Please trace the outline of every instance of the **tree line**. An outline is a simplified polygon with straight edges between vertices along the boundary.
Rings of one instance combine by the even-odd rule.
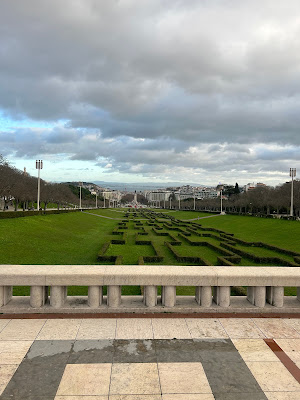
[[[224,194],[228,198],[223,200],[222,204],[223,211],[227,212],[243,214],[265,215],[280,214],[290,214],[291,200],[291,182],[287,182],[283,184],[275,187],[259,187],[240,193],[236,192],[236,187],[226,188],[225,187]],[[221,204],[220,197],[213,199],[196,200],[196,210],[213,211],[220,211]],[[300,218],[300,180],[294,180],[293,215]],[[180,208],[193,210],[194,206],[194,198],[189,198],[191,199],[182,200]],[[180,202],[176,201],[172,201],[172,206],[178,208]]]
[[[0,200],[2,200],[2,206],[3,210],[7,210],[9,205],[13,205],[16,212],[20,207],[24,210],[32,208],[36,208],[37,190],[37,178],[30,175],[10,165],[8,161],[0,154]],[[79,200],[75,193],[77,188],[71,188],[70,185],[59,183],[50,183],[40,179],[40,200],[45,211],[49,203],[55,204],[58,209],[65,207],[73,207],[78,206]],[[83,207],[95,205],[94,199],[90,197],[85,198],[85,191],[82,197],[82,205]]]

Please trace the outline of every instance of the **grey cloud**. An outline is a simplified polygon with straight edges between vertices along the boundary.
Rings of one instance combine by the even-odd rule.
[[[133,173],[151,174],[156,167],[158,173],[174,168],[222,171],[222,164],[228,163],[230,169],[262,170],[274,167],[275,158],[283,161],[279,168],[285,168],[287,159],[296,159],[296,153],[286,149],[286,145],[300,146],[299,128],[300,124],[300,27],[298,18],[300,7],[299,0],[280,1],[264,0],[233,0],[202,2],[190,0],[155,0],[148,2],[133,0],[104,2],[95,0],[61,1],[16,0],[1,3],[0,24],[0,108],[15,119],[28,117],[35,120],[48,121],[56,125],[58,120],[67,121],[65,125],[44,131],[26,129],[0,133],[1,152],[19,157],[33,157],[38,154],[65,154],[68,159],[109,163],[113,164],[107,173],[117,170]],[[267,150],[253,150],[258,143],[267,145]],[[199,149],[193,153],[190,148]]]

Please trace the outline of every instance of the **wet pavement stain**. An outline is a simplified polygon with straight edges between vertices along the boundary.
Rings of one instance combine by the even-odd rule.
[[[29,350],[9,383],[0,397],[1,400],[54,400],[60,382],[67,364],[128,363],[167,363],[186,362],[193,363],[197,362],[202,364],[212,391],[216,399],[233,400],[241,399],[250,400],[266,400],[266,397],[230,339],[187,339],[155,340],[151,339],[145,340],[118,340],[55,340],[35,341]]]

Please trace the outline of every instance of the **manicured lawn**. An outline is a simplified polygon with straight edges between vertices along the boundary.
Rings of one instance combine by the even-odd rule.
[[[234,247],[250,254],[251,254],[263,257],[279,257],[288,261],[293,261],[293,257],[289,255],[273,251],[265,248],[254,246],[248,247],[250,246],[243,246],[238,244]]]
[[[116,221],[97,217],[79,212],[65,214],[6,219],[0,220],[0,264],[97,264],[97,257],[101,244],[104,243],[116,224]]]
[[[111,244],[109,249],[106,254],[109,255],[122,255],[123,257],[123,264],[136,265],[138,264],[138,260],[140,256],[151,256],[155,255],[153,247],[149,245],[119,245]]]
[[[300,221],[289,221],[274,219],[270,219],[255,217],[224,215],[200,220],[199,223],[204,227],[212,227],[223,230],[230,233],[234,233],[236,237],[248,241],[260,241],[283,248],[298,252],[300,252]]]
[[[88,264],[99,264],[97,256],[103,244],[113,239],[121,239],[123,235],[112,235],[113,230],[118,227],[125,233],[126,245],[111,244],[105,255],[123,255],[123,264],[137,264],[140,256],[154,256],[155,252],[151,245],[135,245],[136,234],[143,231],[136,228],[133,218],[133,210],[129,212],[129,222],[125,222],[128,230],[117,224],[125,217],[126,209],[99,209],[87,211],[93,215],[79,212],[75,213],[7,219],[0,220],[0,264]],[[300,222],[294,221],[273,220],[261,218],[225,215],[212,217],[194,221],[204,227],[211,227],[223,230],[229,233],[234,233],[234,237],[249,241],[260,241],[283,248],[289,249],[300,253]],[[179,230],[171,230],[162,223],[172,224],[168,216],[188,220],[197,217],[208,217],[210,214],[191,211],[178,211],[158,210],[165,214],[166,218],[161,218],[158,214],[155,228],[159,233],[163,232],[168,233],[182,242],[181,246],[174,247],[179,254],[183,256],[188,255],[202,258],[212,265],[218,265],[217,257],[221,254],[206,246],[191,246],[186,239],[178,236]],[[162,262],[154,264],[169,265],[186,265],[186,263],[177,260],[170,250],[164,243],[172,240],[170,236],[160,236],[154,231],[150,221],[138,213],[136,220],[140,220],[143,228],[147,235],[139,235],[139,240],[151,240],[160,253],[164,258]],[[260,256],[277,257],[293,261],[293,257],[259,247],[250,247],[236,244],[236,247]],[[197,236],[193,233],[188,238],[193,241],[204,241],[219,246],[221,238]],[[71,295],[80,295],[87,294],[87,287],[69,287],[67,292]],[[123,287],[122,294],[140,294],[140,287]],[[29,294],[29,288],[25,287],[14,288],[14,294],[19,295]],[[187,294],[194,293],[194,288],[177,288],[177,294]],[[262,265],[243,257],[239,265]],[[187,227],[179,226],[173,223],[172,228],[179,228],[188,233]],[[295,294],[295,288],[286,288],[286,294]],[[117,219],[102,218],[101,215]],[[199,233],[210,233],[207,231],[199,231]],[[109,261],[102,264],[110,264]],[[217,236],[217,233],[210,232]]]
[[[91,213],[101,215],[122,220],[123,219],[126,212],[126,210],[118,209],[119,210],[111,209],[94,209],[87,212]]]
[[[165,210],[156,210],[154,211],[160,212],[167,215],[171,216],[178,219],[187,220],[192,219],[196,219],[199,217],[207,217],[215,214],[206,213],[198,211],[185,211]]]

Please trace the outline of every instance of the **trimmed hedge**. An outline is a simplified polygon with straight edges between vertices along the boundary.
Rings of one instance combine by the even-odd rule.
[[[163,243],[167,246],[176,259],[176,260],[180,262],[184,262],[196,264],[204,266],[208,266],[210,264],[203,259],[199,257],[185,256],[180,255],[173,247],[169,242],[167,242]]]
[[[102,247],[98,254],[101,256],[105,254],[107,250],[108,250],[111,243],[112,242],[105,242],[102,246]]]
[[[220,264],[220,265],[229,266],[236,266],[236,264],[240,264],[241,260],[241,257],[237,255],[232,255],[234,256],[222,256],[224,257],[218,256],[217,259]]]
[[[282,259],[278,257],[265,257],[259,256],[252,254],[240,249],[235,248],[227,244],[228,243],[221,242],[220,245],[226,249],[227,249],[236,253],[243,257],[245,257],[254,261],[258,263],[262,263],[266,264],[271,263],[277,264],[285,266],[290,266],[294,267],[299,266],[299,265],[291,261],[289,261]]]
[[[242,286],[233,286],[235,287],[231,287],[231,295],[236,296],[246,296],[247,294],[247,288],[246,288]]]
[[[123,235],[124,233],[123,231],[119,230],[119,226],[117,226],[113,229],[112,234],[113,235]]]
[[[144,240],[143,238],[143,240],[139,238],[139,234],[136,234],[135,239],[135,244],[138,245],[150,245],[152,244],[151,240]]]
[[[78,209],[74,210],[73,209],[71,210],[49,210],[43,211],[45,210],[37,211],[10,211],[0,212],[0,219],[18,218],[21,217],[37,216],[44,215],[59,214],[73,212],[82,212]]]
[[[125,233],[122,231],[116,230],[118,231],[114,231],[113,230],[112,235],[122,235]]]
[[[97,260],[102,262],[104,261],[115,262],[117,258],[117,256],[109,256],[105,255],[111,243],[112,242],[105,242],[102,247],[99,253],[98,254]]]
[[[203,233],[197,231],[191,228],[187,228],[188,231],[197,236],[202,237],[210,237],[214,238],[218,240],[220,239],[220,237],[215,235],[211,233]],[[202,229],[201,227],[201,231],[204,232],[202,231],[207,231],[210,229]]]
[[[115,265],[122,265],[123,263],[123,257],[124,256],[121,255],[117,256],[115,261]]]
[[[138,265],[144,265],[144,260],[143,256],[139,256],[138,261]]]
[[[183,238],[192,246],[204,246],[209,247],[214,250],[219,252],[224,255],[229,256],[233,256],[234,254],[234,253],[227,251],[209,242],[203,241],[194,241],[190,239],[184,235],[180,233],[178,236]]]
[[[218,263],[221,266],[234,266],[236,265],[227,259],[227,258],[219,256],[217,257]]]
[[[221,238],[222,237],[226,237],[229,236],[233,237],[235,235],[232,233],[227,233],[223,232],[225,233],[220,233]]]
[[[116,244],[125,245],[125,240],[123,239],[112,239],[110,243],[112,244]]]
[[[173,235],[169,233],[170,234],[168,234],[171,239],[170,244],[174,246],[178,246],[182,244],[182,242],[174,236]]]
[[[231,237],[230,240],[248,247],[260,247],[276,251],[283,254],[294,256],[300,256],[300,253],[285,249],[272,245],[267,244],[262,242],[249,242],[239,239]]]
[[[158,249],[152,241],[151,244],[154,250],[155,254],[155,256],[144,256],[143,259],[146,262],[162,262],[164,258],[159,248]]]
[[[155,234],[159,236],[167,236],[170,234],[167,232],[158,232],[158,231],[157,229],[153,227],[152,229]]]

